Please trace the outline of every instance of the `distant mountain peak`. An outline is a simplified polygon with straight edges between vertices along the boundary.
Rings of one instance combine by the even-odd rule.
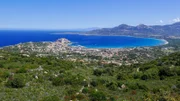
[[[136,27],[141,28],[148,28],[148,26],[144,24],[140,24]]]
[[[130,26],[126,24],[125,24],[121,24],[121,26]]]
[[[152,25],[150,26],[142,24],[135,26],[131,26],[126,24],[122,24],[118,26],[113,28],[99,29],[87,32],[86,34],[90,34],[105,35],[124,35],[139,36],[146,37],[157,36],[161,37],[174,36],[180,36],[180,22],[178,22],[173,24],[167,25]]]
[[[116,27],[117,28],[127,28],[132,27],[126,24],[122,24]]]

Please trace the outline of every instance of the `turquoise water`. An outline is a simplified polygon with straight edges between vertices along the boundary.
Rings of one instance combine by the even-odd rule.
[[[0,47],[11,45],[15,45],[15,44],[27,42],[32,41],[32,42],[49,41],[55,41],[60,38],[65,38],[73,42],[72,46],[76,46],[80,45],[89,48],[117,48],[136,47],[140,47],[151,46],[155,46],[162,45],[166,43],[164,40],[161,40],[149,38],[141,38],[125,36],[104,36],[86,35],[79,35],[77,31],[77,34],[62,34],[66,31],[61,32],[61,34],[51,34],[54,33],[58,33],[61,31],[16,31],[18,30],[14,31],[10,30],[12,31],[0,31]]]

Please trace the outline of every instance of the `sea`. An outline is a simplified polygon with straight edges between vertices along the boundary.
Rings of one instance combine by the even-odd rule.
[[[29,42],[33,42],[52,41],[56,41],[56,40],[61,38],[65,38],[71,41],[72,42],[72,46],[82,46],[88,48],[123,48],[138,47],[157,46],[167,44],[167,41],[159,39],[149,38],[142,38],[127,36],[109,36],[91,35],[85,35],[79,34],[79,31],[50,31],[40,30],[42,31],[36,30],[0,30],[0,46],[1,48],[7,46],[13,45],[21,43]]]

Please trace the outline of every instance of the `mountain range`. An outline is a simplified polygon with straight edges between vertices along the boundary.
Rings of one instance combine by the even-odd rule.
[[[160,37],[175,36],[180,36],[180,22],[178,22],[173,24],[167,25],[153,25],[149,26],[147,25],[141,24],[137,26],[132,26],[124,24],[122,24],[116,27],[112,28],[106,28],[98,29],[86,32],[86,34],[101,35],[126,35],[137,36],[152,37],[152,36],[156,37]]]

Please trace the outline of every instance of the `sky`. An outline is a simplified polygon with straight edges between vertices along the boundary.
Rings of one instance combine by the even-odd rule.
[[[121,24],[136,25],[140,24],[155,25],[161,25],[174,23],[180,21],[180,0],[0,0],[0,29],[45,29],[67,29],[86,28],[97,27],[104,28],[117,26]]]

